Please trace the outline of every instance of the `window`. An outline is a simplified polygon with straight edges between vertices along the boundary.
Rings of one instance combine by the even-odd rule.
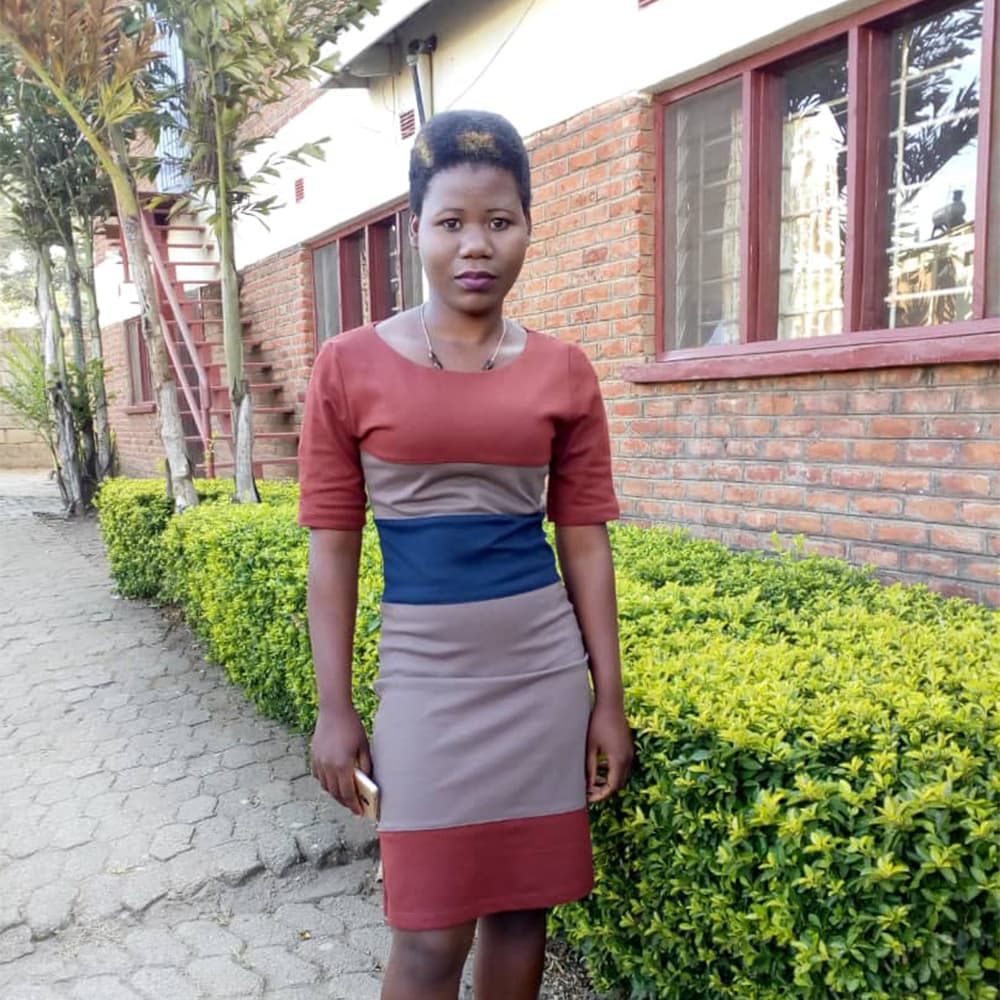
[[[781,96],[781,192],[780,197],[778,295],[776,337],[781,340],[842,333],[847,203],[848,98],[847,89],[848,65],[846,44],[839,42],[832,52],[807,61],[783,73],[779,81]]]
[[[1000,170],[1000,131],[995,96],[998,0],[966,0],[956,3],[881,0],[860,14],[661,97],[660,233],[658,342],[660,363],[629,374],[639,380],[759,374],[998,357],[1000,341],[1000,212],[986,195],[990,172]]]
[[[668,142],[674,153],[669,189],[673,194],[674,210],[670,216],[673,280],[667,283],[676,347],[689,347],[738,342],[740,313],[741,203],[743,189],[742,166],[742,110],[739,83],[721,85],[671,107],[668,118]]]
[[[887,213],[884,258],[879,269],[885,327],[933,325],[974,318],[973,283],[977,173],[977,142],[979,135],[983,0],[895,29],[890,37],[891,77],[888,98],[888,172],[883,184]]]
[[[144,320],[140,316],[126,321],[124,325],[129,391],[129,406],[147,406],[153,404],[154,400],[147,345],[143,331]]]
[[[410,214],[409,209],[402,209],[386,217],[345,233],[317,247],[313,253],[313,262],[318,344],[340,332],[371,322],[377,322],[422,301],[422,278],[419,258],[410,245],[408,234]]]

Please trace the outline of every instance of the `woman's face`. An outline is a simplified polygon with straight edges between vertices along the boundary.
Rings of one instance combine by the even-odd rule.
[[[521,270],[529,242],[530,220],[523,209],[515,178],[509,170],[487,165],[462,164],[439,172],[432,177],[426,189],[421,216],[411,220],[411,242],[418,251],[433,296],[457,312],[475,315],[498,311]]]

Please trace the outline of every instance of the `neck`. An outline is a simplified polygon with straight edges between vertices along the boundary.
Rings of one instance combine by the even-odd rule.
[[[493,344],[501,331],[503,323],[502,307],[477,315],[458,313],[443,306],[433,300],[429,300],[422,308],[425,321],[430,330],[435,342],[470,347],[484,347]]]

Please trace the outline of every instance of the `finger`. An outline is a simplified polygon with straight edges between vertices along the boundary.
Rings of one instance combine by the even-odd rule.
[[[310,751],[310,759],[311,773],[324,790],[328,790],[327,783],[325,779],[325,769],[323,764],[317,756],[315,750]]]
[[[350,811],[356,815],[362,815],[362,809],[358,799],[354,780],[353,765],[345,768],[339,769],[337,774],[339,790],[338,801]]]
[[[314,772],[321,786],[327,794],[336,797],[338,791],[338,787],[335,769],[330,766],[320,762],[316,766]]]
[[[588,793],[593,792],[598,786],[598,776],[599,754],[598,747],[594,744],[590,744],[587,749],[586,769],[587,773],[587,783]]]
[[[592,804],[601,802],[608,798],[613,792],[612,788],[606,784],[602,784],[597,786],[588,793],[588,802]]]
[[[313,774],[324,791],[332,797],[339,801],[339,785],[336,766],[329,762],[315,757],[313,763]]]
[[[334,768],[328,757],[323,751],[321,745],[312,740],[309,750],[311,773],[325,791],[332,794],[335,788],[333,777]]]
[[[367,743],[359,749],[358,758],[358,767],[368,775],[372,777],[373,771],[373,766],[369,748]]]
[[[626,757],[615,757],[608,760],[607,785],[610,794],[618,791],[622,789],[627,781],[628,771],[628,763]]]

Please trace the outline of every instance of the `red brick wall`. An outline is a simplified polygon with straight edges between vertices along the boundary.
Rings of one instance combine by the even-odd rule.
[[[109,419],[113,430],[121,475],[141,477],[163,475],[165,468],[162,445],[158,434],[156,414],[152,407],[130,407],[129,402],[129,384],[125,334],[123,324],[114,324],[101,331],[106,374],[106,384],[109,395]]]
[[[530,142],[535,177],[534,244],[511,309],[528,323],[584,345],[601,376],[608,405],[618,488],[626,518],[676,525],[736,547],[772,548],[775,533],[785,545],[801,534],[807,550],[876,565],[886,579],[926,582],[940,590],[1000,604],[1000,364],[955,365],[771,378],[634,385],[621,380],[622,366],[653,357],[655,144],[652,106],[639,98],[612,102],[534,136]]]
[[[925,578],[939,590],[1000,603],[1000,364],[875,370],[799,377],[647,386],[610,405],[620,494],[627,516],[684,525],[698,535],[715,537],[734,547],[771,547],[774,532],[785,543],[802,534],[807,550],[875,565],[889,578],[913,582]]]
[[[309,375],[314,357],[315,320],[311,252],[300,245],[279,253],[248,268],[242,277],[242,302],[244,319],[250,322],[248,337],[252,340],[259,338],[263,341],[259,352],[247,356],[269,361],[273,367],[268,379],[284,383],[286,387],[280,400],[296,404],[295,418],[273,418],[269,424],[275,429],[289,430],[299,426]],[[289,442],[273,442],[258,440],[254,446],[255,458],[295,453]],[[266,470],[265,474],[271,478],[274,470]]]

